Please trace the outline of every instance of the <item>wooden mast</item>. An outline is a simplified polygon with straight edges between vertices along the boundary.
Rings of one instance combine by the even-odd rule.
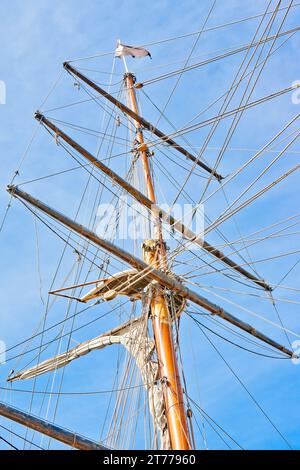
[[[172,321],[168,305],[164,296],[163,288],[159,286],[153,289],[151,304],[151,316],[155,342],[159,365],[159,373],[163,388],[163,393],[171,447],[174,450],[189,450],[191,447],[183,396],[173,338],[172,331]],[[154,230],[155,241],[145,241],[143,247],[144,260],[149,264],[164,270],[166,269],[166,261],[165,244],[162,237],[162,229],[160,219],[156,218]],[[138,149],[142,162],[148,198],[156,205],[156,201],[154,187],[149,164],[147,146],[144,141],[142,130],[138,121],[133,120],[136,131],[136,139],[138,143]],[[135,78],[131,73],[126,73],[124,78],[128,91],[131,108],[138,116],[138,108],[134,86]]]

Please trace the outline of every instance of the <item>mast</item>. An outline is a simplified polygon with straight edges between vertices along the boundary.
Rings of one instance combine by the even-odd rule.
[[[15,187],[11,186],[7,189],[12,195],[28,202],[60,222],[69,227],[77,233],[125,261],[135,268],[146,272],[150,279],[157,282],[149,282],[148,289],[150,300],[151,318],[158,360],[159,376],[163,397],[160,401],[164,407],[170,439],[170,445],[172,450],[187,450],[192,448],[184,402],[183,395],[172,330],[172,323],[174,319],[165,294],[166,289],[170,290],[173,295],[177,292],[185,299],[189,299],[229,322],[277,349],[291,357],[296,357],[292,352],[264,335],[251,326],[241,321],[196,293],[186,288],[181,281],[168,275],[166,263],[166,247],[162,234],[162,225],[163,215],[156,203],[155,190],[149,163],[149,153],[147,145],[144,140],[142,127],[144,125],[139,113],[134,83],[136,77],[127,71],[124,77],[130,102],[130,108],[126,108],[126,112],[132,119],[136,132],[136,145],[135,149],[141,158],[147,192],[147,197],[129,184],[70,138],[38,112],[35,117],[49,127],[56,135],[64,140],[97,167],[124,188],[136,199],[151,210],[154,223],[154,240],[145,240],[143,244],[143,261],[138,259],[104,239],[100,239],[95,233],[71,220]],[[223,254],[211,246],[204,244],[204,249],[209,251],[221,260],[226,259],[226,263],[267,289],[271,290],[263,281],[256,278],[240,268],[231,261],[225,258]],[[184,226],[171,218],[169,224],[183,232]],[[190,233],[192,241],[196,241],[199,237]],[[52,433],[51,436],[61,440]],[[0,416],[3,411],[0,406]],[[9,419],[14,419],[12,413]]]
[[[191,449],[186,413],[184,405],[183,395],[172,332],[172,320],[168,305],[165,298],[162,286],[156,286],[150,294],[152,295],[151,304],[151,316],[155,342],[159,366],[159,374],[163,389],[163,393],[167,420],[171,446],[172,450],[187,450]],[[149,264],[162,270],[166,270],[166,251],[165,244],[162,237],[162,229],[160,219],[156,218],[154,230],[155,240],[146,240],[143,245],[143,252],[144,260]],[[144,141],[142,130],[138,121],[134,120],[134,124],[136,131],[136,139],[139,145],[137,149],[140,155],[142,163],[148,198],[156,205],[155,192],[148,159],[149,157],[147,146]],[[124,77],[129,96],[131,109],[138,115],[138,106],[134,87],[135,77],[130,73],[126,73]]]

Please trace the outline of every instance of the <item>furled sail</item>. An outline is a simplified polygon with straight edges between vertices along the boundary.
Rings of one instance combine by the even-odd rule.
[[[148,395],[149,407],[153,422],[154,428],[159,431],[161,449],[170,450],[170,442],[164,405],[162,385],[159,380],[158,373],[158,362],[152,359],[155,348],[154,341],[147,337],[147,318],[143,315],[127,322],[93,339],[81,343],[67,351],[42,362],[31,368],[19,372],[7,379],[11,381],[34,378],[40,375],[60,368],[96,349],[102,349],[107,346],[115,344],[122,344],[135,360],[136,365],[140,371],[143,383]]]
[[[146,274],[141,274],[137,269],[130,269],[115,274],[105,279],[101,279],[96,285],[95,287],[81,297],[79,301],[87,302],[93,299],[100,298],[107,301],[112,300],[118,295],[123,295],[135,300],[141,300],[144,290],[153,283],[152,279]],[[180,316],[186,304],[185,298],[176,293],[172,298],[167,298],[171,312],[175,312],[176,317]]]

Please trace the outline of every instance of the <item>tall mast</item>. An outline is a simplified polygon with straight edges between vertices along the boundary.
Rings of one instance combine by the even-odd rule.
[[[151,303],[151,316],[153,328],[155,344],[158,358],[160,379],[162,384],[166,415],[170,438],[171,448],[177,450],[186,450],[191,449],[188,427],[178,366],[173,339],[172,330],[172,321],[168,305],[164,295],[163,287],[159,286],[153,289]],[[155,221],[154,234],[155,240],[146,240],[143,245],[143,252],[144,260],[149,264],[159,268],[164,271],[166,267],[166,250],[162,235],[161,221],[157,217]],[[142,163],[148,198],[156,205],[156,199],[154,185],[151,174],[148,157],[149,153],[143,137],[143,133],[139,121],[133,120],[136,131],[136,139],[138,143],[138,151],[140,155]],[[127,72],[124,77],[129,96],[130,106],[134,113],[138,114],[138,106],[134,86],[135,78],[132,74]]]

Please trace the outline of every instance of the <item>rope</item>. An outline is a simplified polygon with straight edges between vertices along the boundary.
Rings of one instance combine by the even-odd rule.
[[[250,16],[236,20],[218,25],[213,26],[206,28],[201,31],[197,30],[197,31],[192,32],[175,36],[170,38],[167,38],[156,41],[143,44],[136,47],[147,47],[155,45],[159,45],[165,43],[177,40],[186,38],[192,36],[197,35],[201,32],[203,33],[206,32],[213,31],[234,25],[237,25],[247,21],[263,17],[263,16],[272,14],[275,10],[271,10],[263,13]],[[76,58],[68,61],[69,63],[75,62],[113,55],[115,54],[115,50],[113,51],[105,52],[88,56]],[[291,8],[299,7],[300,3],[295,3]],[[287,7],[283,7],[277,10],[279,11],[283,11],[287,9]]]
[[[238,375],[233,369],[228,362],[221,353],[208,336],[203,330],[201,326],[199,324],[198,326],[202,333],[211,345],[213,348],[221,358],[227,367],[237,380],[249,396],[255,405],[260,411],[280,437],[284,441],[288,448],[292,450],[292,447],[288,441],[261,406],[259,403],[243,382]]]

